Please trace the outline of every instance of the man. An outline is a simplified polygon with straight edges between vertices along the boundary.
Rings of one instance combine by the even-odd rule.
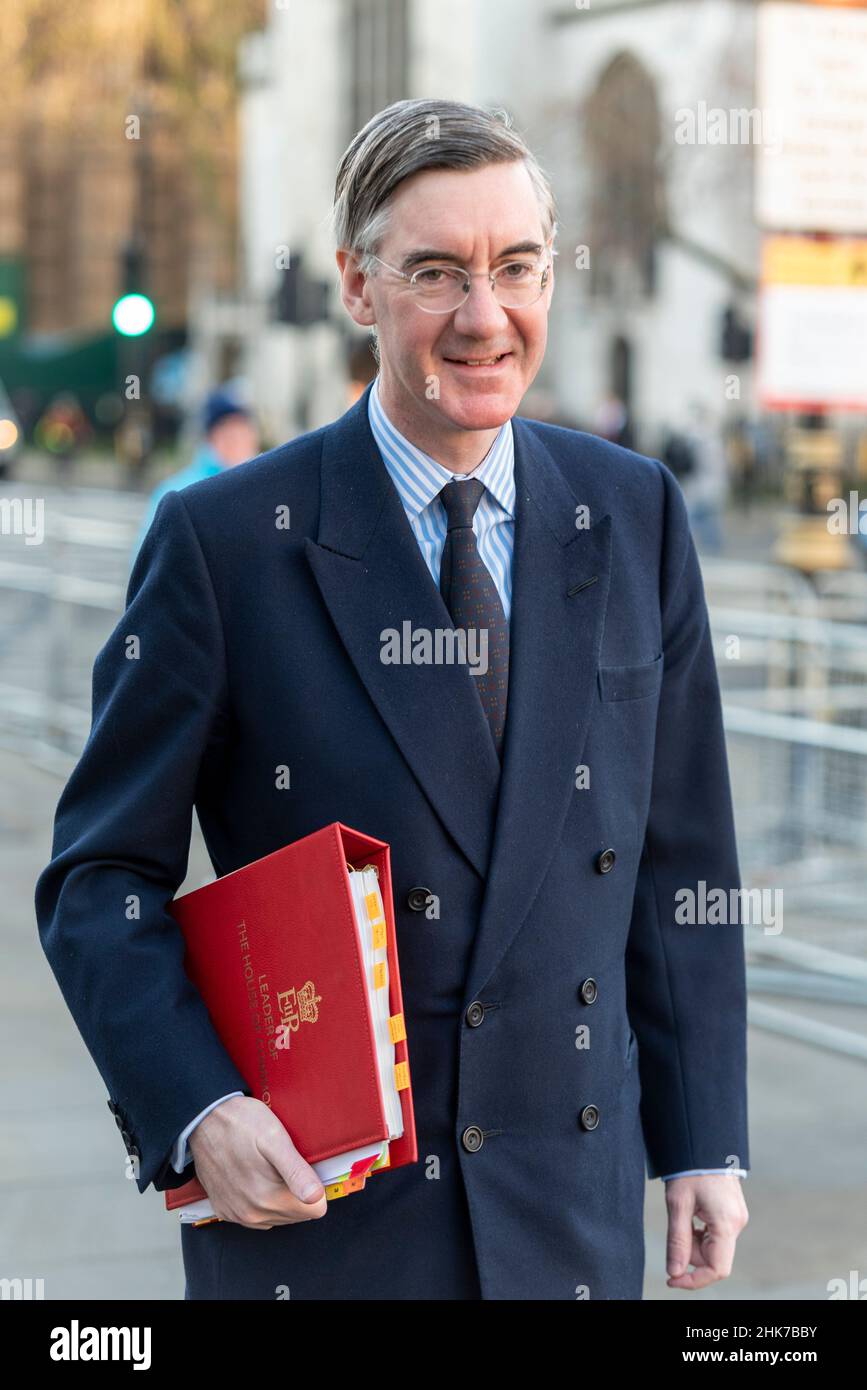
[[[690,402],[685,441],[694,461],[694,469],[686,478],[682,488],[687,508],[691,530],[698,546],[714,556],[721,553],[724,541],[722,523],[729,490],[729,465],[721,427],[706,403],[697,399]]]
[[[223,387],[209,393],[202,412],[202,426],[203,438],[188,465],[162,481],[154,490],[141,525],[132,555],[133,562],[154,519],[159,504],[166,492],[181,489],[253,458],[259,446],[258,435],[252,414],[244,404]]]
[[[739,882],[719,696],[701,580],[680,490],[664,466],[591,436],[514,415],[543,358],[553,282],[554,207],[547,182],[520,137],[496,116],[455,102],[410,100],[381,111],[353,140],[339,167],[334,208],[343,301],[355,323],[375,330],[382,374],[341,420],[162,502],[131,579],[127,611],[94,666],[94,729],[58,807],[54,854],[36,889],[43,945],[107,1086],[141,1189],[175,1186],[196,1172],[222,1221],[181,1231],[188,1298],[325,1299],[639,1299],[642,1295],[644,1174],[667,1179],[670,1285],[696,1289],[727,1275],[746,1212],[737,1174],[747,1169],[743,939],[739,926],[680,925],[675,894]],[[420,1158],[327,1207],[319,1180],[228,1058],[182,968],[182,942],[166,907],[184,877],[193,804],[219,876],[337,819],[391,843],[398,940]],[[482,660],[429,660],[436,634],[459,632]],[[412,655],[393,661],[393,633],[412,634]]]

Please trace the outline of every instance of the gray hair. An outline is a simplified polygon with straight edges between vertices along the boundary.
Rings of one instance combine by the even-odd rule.
[[[356,134],[341,159],[336,176],[332,221],[336,245],[359,254],[362,273],[370,275],[391,215],[390,198],[400,183],[414,174],[431,168],[466,169],[492,164],[523,160],[537,193],[546,241],[556,234],[556,206],[549,180],[520,135],[512,128],[509,114],[444,99],[410,99],[399,101],[379,112]]]

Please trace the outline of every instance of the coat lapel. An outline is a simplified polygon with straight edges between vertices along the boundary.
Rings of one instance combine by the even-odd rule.
[[[583,749],[595,687],[610,575],[611,516],[590,517],[591,526],[576,528],[576,506],[582,499],[573,495],[553,458],[526,421],[514,417],[516,513],[512,612],[510,622],[510,671],[502,780],[487,885],[466,983],[466,1000],[477,998],[528,914],[556,848],[575,787],[575,771]]]
[[[424,561],[399,496],[377,448],[367,417],[368,389],[356,404],[323,435],[320,523],[316,541],[306,537],[305,546],[313,574],[345,648],[371,698],[440,819],[478,873],[487,875],[501,769],[471,672],[462,664],[383,664],[383,631],[391,628],[402,634],[404,623],[429,632],[453,627],[450,615]]]

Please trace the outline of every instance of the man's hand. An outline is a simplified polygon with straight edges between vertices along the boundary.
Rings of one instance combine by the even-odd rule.
[[[728,1277],[732,1268],[737,1237],[749,1220],[739,1178],[728,1173],[675,1178],[665,1183],[668,1215],[667,1265],[668,1287],[696,1290]],[[693,1226],[693,1216],[706,1223],[703,1228]],[[691,1272],[686,1271],[689,1264],[695,1267]]]
[[[188,1140],[198,1179],[205,1190],[218,1217],[256,1230],[268,1230],[273,1226],[320,1218],[326,1214],[327,1206],[323,1185],[297,1150],[283,1125],[266,1105],[253,1097],[235,1097],[222,1102],[198,1124]]]

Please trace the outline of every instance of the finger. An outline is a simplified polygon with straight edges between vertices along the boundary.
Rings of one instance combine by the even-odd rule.
[[[263,1209],[274,1224],[289,1224],[318,1219],[325,1215],[328,1209],[328,1201],[324,1194],[318,1202],[312,1203],[301,1202],[283,1187],[268,1203]]]
[[[692,1249],[694,1198],[688,1189],[683,1198],[668,1202],[668,1227],[666,1257],[666,1269],[669,1276],[676,1277],[686,1272]]]
[[[701,1289],[730,1275],[733,1264],[736,1237],[722,1234],[707,1228],[697,1234],[690,1262],[695,1268],[668,1280],[669,1286],[691,1290]]]
[[[289,1190],[277,1171],[274,1170],[271,1180],[265,1180],[249,1190],[248,1197],[253,1201],[260,1220],[266,1220],[273,1224],[281,1225],[321,1218],[327,1212],[328,1204],[323,1188],[321,1199],[315,1203],[303,1202]]]
[[[705,1262],[702,1252],[702,1241],[705,1231],[705,1227],[692,1227],[690,1235],[690,1250],[680,1275],[674,1277],[684,1277],[687,1272],[687,1266],[704,1266]]]
[[[273,1135],[266,1135],[257,1141],[257,1147],[262,1155],[272,1166],[291,1194],[302,1204],[316,1206],[325,1200],[324,1186],[312,1168],[298,1152],[286,1131],[282,1130]]]
[[[275,1225],[289,1224],[320,1218],[327,1213],[327,1202],[324,1193],[321,1202],[310,1204],[302,1202],[289,1191],[278,1172],[269,1165],[269,1172],[265,1174],[258,1170],[237,1189],[225,1194],[219,1204],[212,1197],[212,1204],[220,1217],[251,1229],[270,1229]]]
[[[690,1267],[705,1267],[705,1262],[702,1252],[702,1239],[704,1235],[704,1228],[693,1228],[691,1236],[691,1247],[687,1262]],[[692,1288],[693,1271],[685,1266],[678,1276],[668,1277],[667,1282],[669,1287],[682,1288]]]

